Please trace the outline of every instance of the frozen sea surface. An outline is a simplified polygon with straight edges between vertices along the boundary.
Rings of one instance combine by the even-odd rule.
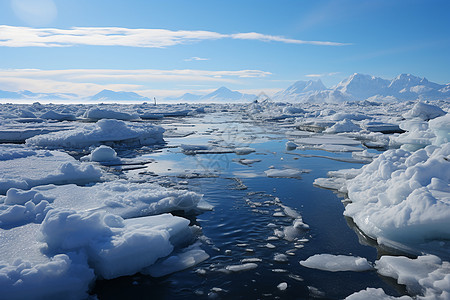
[[[84,106],[4,105],[5,117],[0,120],[0,134],[8,131],[8,140],[27,143],[23,145],[2,144],[0,150],[1,180],[11,186],[2,185],[0,200],[0,237],[1,241],[0,290],[15,298],[70,297],[78,299],[91,295],[100,299],[129,298],[176,299],[266,299],[299,299],[320,298],[329,299],[402,298],[447,299],[450,273],[446,254],[447,236],[433,230],[434,235],[427,235],[425,228],[439,228],[427,225],[420,234],[431,239],[425,248],[404,247],[404,241],[377,239],[375,210],[368,228],[358,224],[364,210],[364,201],[354,198],[353,207],[363,206],[348,217],[342,201],[349,202],[357,191],[362,199],[378,199],[375,192],[365,195],[354,186],[373,188],[363,175],[371,173],[390,190],[389,171],[412,183],[403,192],[426,187],[442,206],[438,221],[445,225],[448,178],[445,171],[415,172],[428,165],[439,166],[449,158],[445,149],[448,138],[448,103],[439,101],[432,106],[409,103],[372,106],[366,103],[344,105],[340,108],[315,105],[297,107],[291,104],[266,103],[243,105],[122,105]],[[397,148],[403,158],[387,169],[381,149]],[[42,124],[53,131],[31,132],[31,123],[22,123],[23,110],[34,114],[33,124]],[[425,224],[430,224],[431,217],[415,205],[414,216]],[[407,228],[407,219],[403,211],[401,229]],[[381,197],[372,207],[383,210]],[[82,174],[83,169],[88,180],[82,180],[72,174]],[[64,117],[50,121],[42,116]],[[11,185],[10,177],[23,185]],[[409,151],[429,146],[412,155]],[[434,173],[432,182],[423,178]]]

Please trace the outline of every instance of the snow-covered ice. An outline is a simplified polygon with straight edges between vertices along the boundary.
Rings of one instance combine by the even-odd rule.
[[[344,214],[352,218],[364,233],[380,241],[389,240],[405,243],[422,243],[428,240],[450,238],[450,163],[448,159],[450,152],[450,142],[439,146],[430,146],[412,153],[404,150],[389,150],[383,153],[371,163],[363,167],[361,173],[347,182],[348,197],[352,202],[346,206]]]
[[[366,258],[350,256],[342,255],[320,254],[316,254],[303,261],[300,261],[300,264],[305,267],[317,269],[334,272],[343,271],[356,271],[358,272],[363,271],[367,271],[373,269],[373,268],[367,260]]]
[[[138,145],[136,146],[151,145],[163,142],[163,134],[164,130],[162,127],[153,125],[148,123],[134,123],[111,119],[102,119],[97,122],[92,124],[85,123],[81,123],[74,129],[35,136],[26,140],[26,144],[32,146],[60,148],[73,148],[78,149],[105,143],[112,145],[117,144]]]
[[[81,163],[66,153],[58,151],[37,150],[33,150],[11,147],[0,145],[0,194],[5,194],[9,188],[29,189],[37,185],[75,183],[84,184],[101,180],[102,173],[100,169],[88,163]]]

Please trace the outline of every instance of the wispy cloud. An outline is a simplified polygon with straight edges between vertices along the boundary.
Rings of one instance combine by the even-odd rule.
[[[81,95],[89,95],[104,88],[118,90],[135,91],[148,89],[149,83],[174,82],[177,84],[184,83],[194,83],[198,82],[207,83],[238,83],[247,78],[262,78],[270,76],[272,73],[259,70],[215,71],[185,69],[181,70],[160,70],[154,69],[132,70],[100,69],[78,69],[56,70],[24,69],[0,69],[0,89],[13,91],[27,89],[37,92],[66,92],[75,93]]]
[[[314,78],[319,78],[333,76],[338,74],[341,72],[333,72],[329,73],[315,74],[309,74],[305,75],[305,77]]]
[[[252,32],[246,33],[225,34],[209,31],[187,31],[185,30],[175,31],[163,29],[135,29],[115,27],[75,27],[68,29],[20,27],[14,26],[0,25],[0,46],[7,47],[67,47],[79,45],[104,46],[119,46],[134,47],[157,48],[163,48],[176,45],[210,40],[225,39],[256,40],[264,42],[277,42],[293,44],[305,44],[327,46],[336,46],[349,45],[346,43],[323,41],[310,41],[291,39],[280,36],[275,36]]]
[[[183,60],[185,61],[205,61],[210,60],[209,58],[193,57],[189,58]]]

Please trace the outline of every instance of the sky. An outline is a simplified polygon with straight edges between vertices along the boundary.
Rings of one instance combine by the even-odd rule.
[[[72,93],[86,97],[105,89],[117,91],[133,91],[148,97],[175,97],[185,93],[204,94],[223,86],[243,92],[257,94],[262,91],[270,94],[286,88],[297,80],[321,80],[329,88],[355,72],[391,79],[402,73],[409,73],[442,84],[450,83],[450,0],[302,0],[162,0],[158,1],[146,0],[0,0],[0,90],[12,91],[27,90],[44,93]]]

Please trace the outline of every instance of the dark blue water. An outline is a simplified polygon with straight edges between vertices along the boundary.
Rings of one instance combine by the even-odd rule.
[[[203,235],[203,249],[211,256],[208,260],[190,269],[157,279],[139,274],[107,281],[98,281],[92,291],[101,299],[131,298],[136,299],[269,299],[342,299],[353,293],[369,287],[382,287],[387,294],[398,296],[404,293],[402,288],[379,276],[375,271],[361,272],[329,272],[305,268],[298,263],[315,254],[327,253],[360,256],[374,262],[378,255],[376,248],[368,245],[355,231],[351,222],[342,216],[344,207],[339,198],[334,192],[313,186],[314,178],[325,177],[328,171],[346,168],[359,168],[363,165],[315,157],[303,157],[287,154],[285,150],[286,137],[281,133],[273,132],[273,124],[269,124],[267,130],[261,130],[261,123],[256,131],[249,132],[255,137],[244,142],[239,137],[243,132],[248,136],[247,130],[230,126],[220,127],[224,123],[210,120],[194,120],[202,124],[202,128],[195,127],[197,134],[182,138],[167,139],[169,148],[164,149],[160,153],[145,155],[155,159],[156,163],[150,165],[148,170],[173,183],[186,182],[189,189],[204,194],[204,199],[213,205],[214,209],[195,216],[189,216],[192,223],[201,226]],[[255,152],[241,157],[233,153],[221,154],[184,155],[179,149],[169,147],[179,144],[196,144],[216,139],[222,129],[222,137],[228,133],[235,145],[253,147]],[[295,241],[269,238],[274,236],[274,230],[291,225],[293,218],[273,216],[286,205],[298,212],[309,226],[309,230],[302,230]],[[311,170],[299,178],[268,178],[263,172],[273,166],[277,168],[287,167]],[[235,273],[224,272],[226,266],[239,264],[245,259],[257,259],[258,268]],[[335,154],[317,150],[296,150],[292,153],[347,157],[351,157],[348,153]],[[183,178],[178,176],[188,171],[203,174],[214,174],[215,177]],[[242,165],[235,161],[241,158],[262,160],[250,165]],[[274,259],[276,254],[286,254],[287,261],[279,262]],[[276,286],[284,281],[289,286],[282,292]],[[220,128],[209,134],[211,128]]]

